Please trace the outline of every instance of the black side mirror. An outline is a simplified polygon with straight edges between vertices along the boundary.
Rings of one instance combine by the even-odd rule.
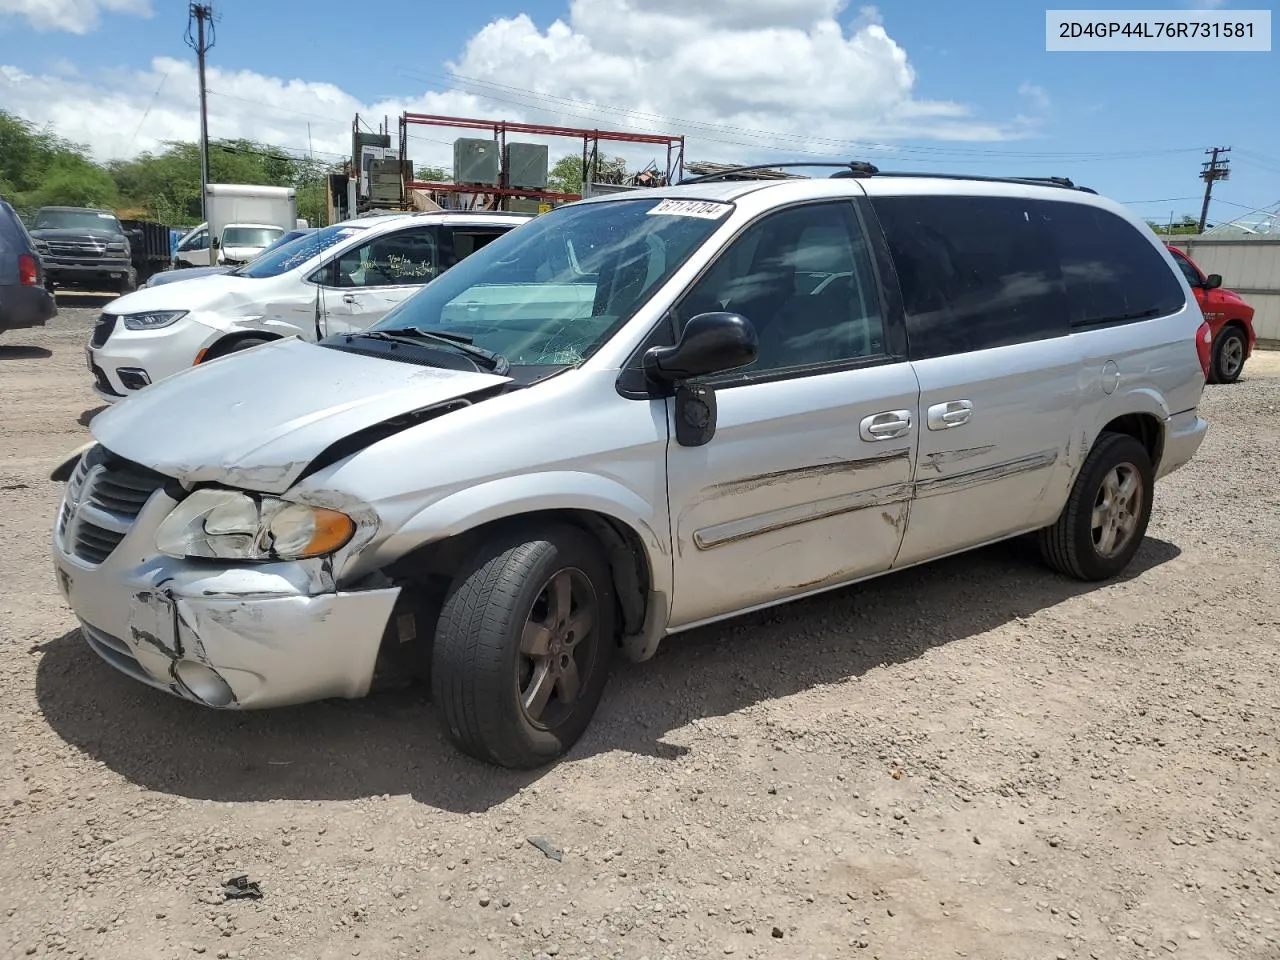
[[[674,388],[676,440],[683,446],[700,446],[710,441],[716,432],[717,406],[714,389],[707,385],[687,383],[690,379],[742,367],[754,361],[758,354],[758,336],[750,322],[738,314],[722,312],[698,314],[687,322],[677,345],[652,347],[643,356],[644,372],[651,382]]]
[[[645,353],[643,361],[646,375],[655,382],[673,384],[698,377],[741,367],[754,361],[758,353],[758,338],[752,325],[743,317],[734,313],[713,312],[696,315],[687,322],[677,345],[653,347]]]
[[[1206,277],[1205,288],[1210,290],[1222,287],[1223,280],[1222,276],[1218,274],[1211,274]]]

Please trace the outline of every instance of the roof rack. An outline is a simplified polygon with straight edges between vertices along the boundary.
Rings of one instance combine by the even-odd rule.
[[[1042,186],[1053,186],[1090,193],[1096,195],[1096,191],[1088,187],[1077,185],[1067,177],[1010,176],[988,176],[972,174],[944,173],[913,171],[884,171],[865,161],[846,162],[794,162],[740,166],[681,180],[681,184],[694,184],[724,179],[737,175],[754,171],[776,170],[788,168],[836,168],[836,172],[828,175],[833,178],[889,177],[1008,183]]]
[[[736,166],[706,174],[680,180],[681,185],[707,182],[724,179],[741,174],[756,171],[772,171],[793,168],[811,168],[815,167],[836,168],[842,171],[832,176],[870,176],[878,172],[874,166],[868,163],[860,162],[811,162],[792,162]]]

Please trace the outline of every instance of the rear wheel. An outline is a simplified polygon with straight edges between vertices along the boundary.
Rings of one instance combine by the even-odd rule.
[[[608,566],[593,538],[573,526],[551,524],[517,531],[489,541],[455,579],[445,599],[437,627],[431,666],[433,700],[449,737],[460,750],[476,758],[508,768],[527,769],[544,765],[564,754],[583,734],[602,696],[614,643],[614,594]]]
[[[1215,342],[1212,360],[1211,372],[1214,383],[1235,383],[1242,373],[1247,347],[1247,340],[1243,331],[1236,327],[1226,327]]]
[[[1088,455],[1061,514],[1054,524],[1040,531],[1039,542],[1042,555],[1048,564],[1062,573],[1086,581],[1104,580],[1119,574],[1130,562],[1144,538],[1152,507],[1154,471],[1147,451],[1139,441],[1127,435],[1103,432]]]

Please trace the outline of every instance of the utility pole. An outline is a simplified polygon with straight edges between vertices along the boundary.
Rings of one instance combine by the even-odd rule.
[[[1225,180],[1229,178],[1229,159],[1220,159],[1220,155],[1230,152],[1231,147],[1214,147],[1204,152],[1211,155],[1210,161],[1202,164],[1202,171],[1200,176],[1206,184],[1198,232],[1203,233],[1206,225],[1213,183],[1219,180]]]
[[[208,183],[208,122],[207,117],[206,54],[214,45],[215,40],[214,21],[212,4],[190,3],[189,8],[189,18],[185,40],[196,52],[198,64],[201,128],[200,146],[201,200],[202,219],[207,219],[205,208]],[[193,37],[193,24],[196,32]]]

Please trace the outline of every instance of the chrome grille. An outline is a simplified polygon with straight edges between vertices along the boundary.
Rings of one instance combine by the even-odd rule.
[[[102,347],[107,341],[114,329],[118,315],[103,313],[96,319],[90,343],[94,347]]]
[[[56,239],[48,241],[49,250],[52,255],[60,257],[101,257],[106,251],[106,243],[89,239],[82,240],[74,239]]]
[[[96,565],[105,561],[128,533],[141,510],[156,491],[164,486],[167,479],[164,475],[113,455],[100,445],[90,449],[81,459],[69,480],[59,520],[60,535],[64,549],[83,561]]]

